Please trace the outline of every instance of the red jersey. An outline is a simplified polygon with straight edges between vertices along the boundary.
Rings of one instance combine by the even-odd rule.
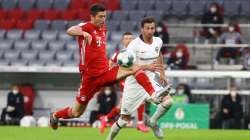
[[[118,64],[117,63],[117,57],[119,53],[119,50],[116,50],[112,56],[110,60],[114,63]],[[119,81],[120,89],[122,92],[123,92],[125,81],[124,79],[123,79]]]
[[[119,50],[116,50],[112,56],[110,60],[114,63],[117,63],[117,57],[119,53]]]
[[[109,69],[108,60],[107,56],[106,55],[106,31],[107,31],[105,26],[101,27],[100,28],[93,24],[89,22],[85,22],[87,23],[80,23],[79,25],[82,29],[84,31],[89,33],[92,37],[92,41],[90,45],[85,42],[83,36],[79,36],[78,39],[80,58],[79,70],[84,72],[85,73],[90,76],[97,76],[105,72]]]

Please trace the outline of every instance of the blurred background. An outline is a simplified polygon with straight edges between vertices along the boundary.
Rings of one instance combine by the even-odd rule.
[[[249,47],[250,31],[250,0],[244,0],[0,0],[0,95],[1,125],[20,125],[20,119],[23,126],[48,126],[48,119],[49,113],[64,106],[72,104],[78,91],[80,76],[78,72],[78,46],[76,40],[66,34],[65,30],[69,27],[89,20],[89,6],[94,3],[103,3],[107,9],[107,50],[109,58],[117,50],[121,48],[121,39],[123,32],[131,31],[135,36],[139,35],[139,24],[141,19],[146,16],[152,16],[157,20],[156,35],[162,38],[164,43],[162,50],[166,67],[166,75],[173,84],[177,91],[175,98],[176,105],[168,115],[161,120],[161,126],[169,128],[219,128],[250,129],[250,72],[250,51]],[[61,125],[71,126],[98,127],[98,116],[107,114],[118,101],[120,94],[119,86],[115,85],[109,88],[112,92],[108,94],[104,90],[99,92],[89,105],[88,109],[81,118],[67,121],[61,121]],[[101,99],[107,102],[111,107],[101,109]],[[149,114],[155,109],[146,104],[147,108],[145,114]],[[100,99],[101,95],[115,95],[115,97],[106,96]],[[19,101],[13,104],[13,100]]]

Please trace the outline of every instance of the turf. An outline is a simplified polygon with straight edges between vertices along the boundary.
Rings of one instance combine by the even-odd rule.
[[[0,127],[0,140],[105,140],[106,137],[109,130],[106,131],[104,135],[99,134],[98,129],[90,128],[60,128],[56,131],[54,131],[49,128],[31,128],[9,127]],[[244,130],[194,130],[172,129],[164,129],[165,135],[164,140],[250,140],[250,131]],[[148,133],[143,133],[131,128],[127,128],[122,130],[121,130],[119,135],[117,136],[116,140],[158,140],[153,136],[152,132]]]

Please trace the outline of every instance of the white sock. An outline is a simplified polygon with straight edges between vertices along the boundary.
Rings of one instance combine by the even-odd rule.
[[[150,119],[150,122],[154,125],[157,123],[158,119],[164,115],[169,109],[171,106],[171,105],[165,107],[161,104],[159,104],[156,111]]]
[[[106,140],[113,140],[119,132],[122,127],[126,126],[127,122],[128,121],[123,120],[120,118],[119,117],[118,121],[115,122],[112,126],[110,131]]]

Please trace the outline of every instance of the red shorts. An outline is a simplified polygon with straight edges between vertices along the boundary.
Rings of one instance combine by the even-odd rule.
[[[119,67],[117,66],[115,67],[114,67],[100,75],[95,77],[87,75],[88,74],[83,74],[82,76],[82,80],[81,85],[79,89],[78,94],[76,97],[76,99],[80,104],[87,105],[90,99],[94,96],[96,92],[100,90],[102,87],[114,84],[117,80],[116,79]]]

